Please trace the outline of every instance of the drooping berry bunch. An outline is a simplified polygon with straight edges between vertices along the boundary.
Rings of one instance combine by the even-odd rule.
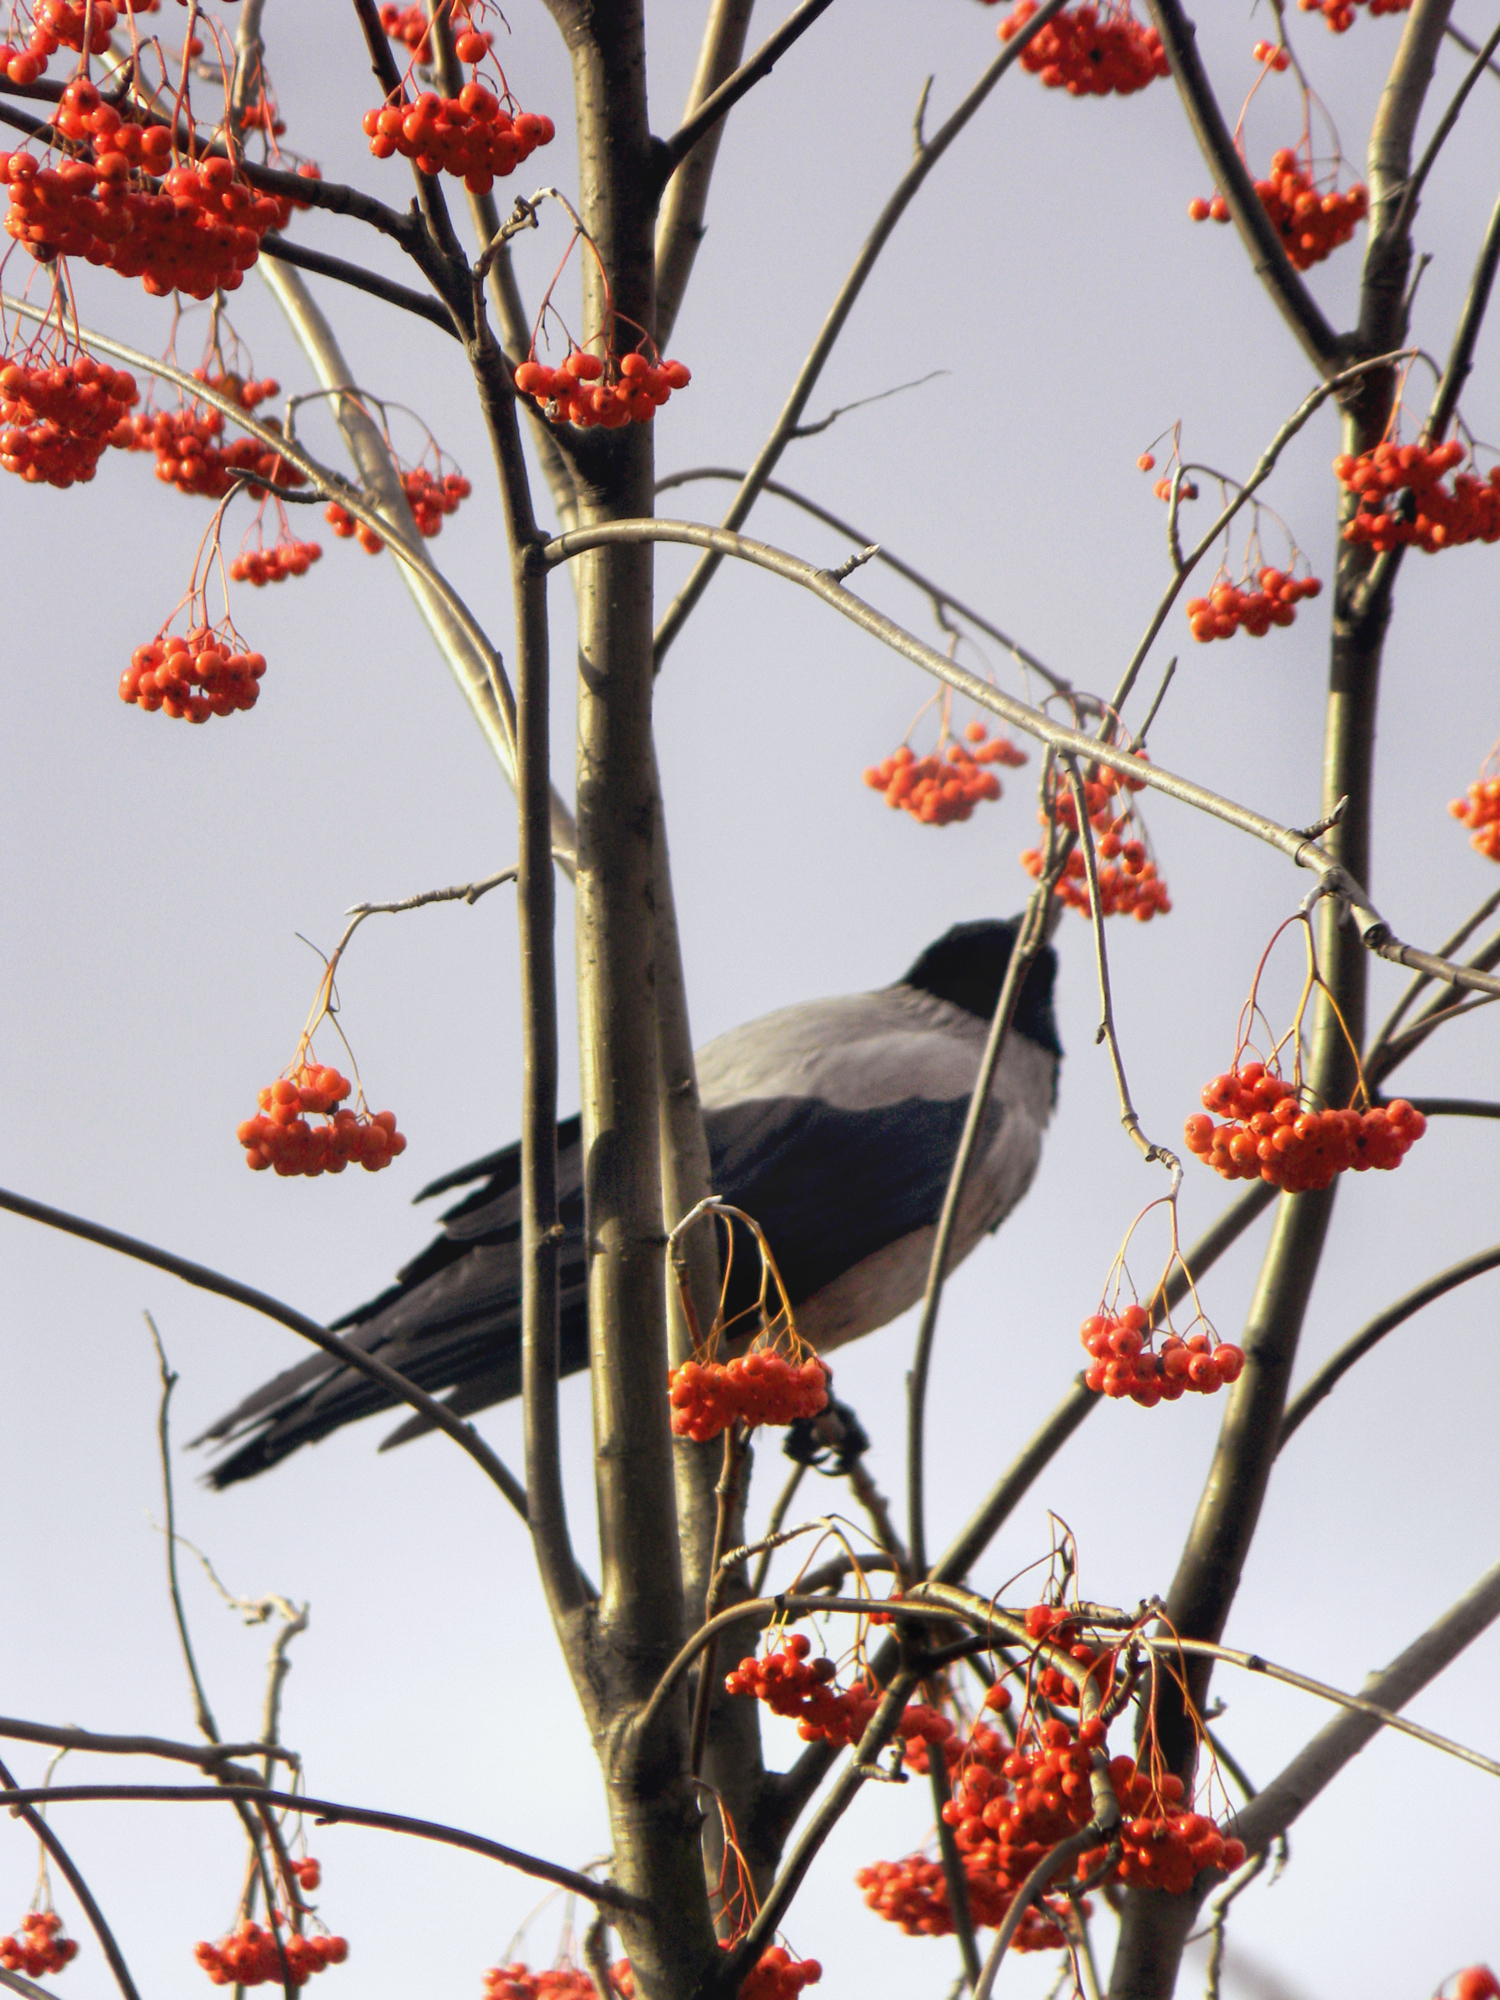
[[[264,546],[243,549],[229,564],[230,580],[247,582],[258,587],[305,574],[311,565],[322,557],[320,544],[292,539],[278,539],[268,548]]]
[[[235,290],[258,258],[263,236],[288,225],[293,204],[279,197],[257,194],[230,160],[219,155],[175,166],[172,128],[125,121],[85,77],[68,84],[55,122],[72,137],[71,126],[93,146],[94,162],[71,158],[49,167],[27,151],[0,156],[0,179],[10,188],[5,230],[44,262],[58,255],[77,256],[126,277],[140,277],[147,292],[161,297],[177,289],[204,300],[219,290]]]
[[[867,1907],[911,1936],[951,1936],[955,1927],[942,1863],[917,1853],[899,1861],[879,1861],[859,1869],[855,1877]],[[1067,1939],[1060,1922],[1068,1912],[1067,1901],[1060,1897],[1047,1899],[1045,1907],[1055,1915],[1045,1915],[1034,1905],[1027,1911],[1012,1939],[1012,1949],[1024,1953],[1062,1948]],[[979,1927],[999,1927],[1014,1897],[999,1891],[981,1864],[973,1864],[965,1856],[964,1865],[971,1919]]]
[[[295,1877],[302,1892],[310,1894],[316,1891],[321,1885],[321,1865],[315,1857],[307,1857],[300,1860],[291,1860],[289,1866],[291,1874]]]
[[[630,422],[649,422],[675,389],[685,388],[692,378],[689,369],[677,360],[653,361],[637,350],[618,356],[611,350],[604,357],[574,346],[559,367],[553,368],[536,360],[534,348],[531,356],[516,369],[515,382],[518,391],[533,398],[549,422],[558,425],[570,423],[580,428],[601,426],[614,429]]]
[[[289,1982],[298,1987],[305,1985],[311,1976],[348,1959],[348,1943],[342,1936],[310,1936],[283,1927],[279,1946],[274,1932],[246,1918],[233,1931],[215,1943],[200,1941],[195,1948],[195,1957],[214,1985],[254,1986]]]
[[[673,1433],[701,1443],[717,1437],[738,1419],[747,1426],[782,1426],[817,1414],[827,1406],[828,1369],[813,1355],[784,1354],[772,1345],[756,1345],[747,1354],[725,1363],[709,1358],[692,1358],[677,1366],[669,1380]]]
[[[23,42],[12,40],[0,42],[0,75],[15,84],[28,85],[38,80],[61,45],[82,53],[85,31],[89,34],[89,54],[103,54],[121,13],[156,12],[160,0],[95,0],[91,25],[82,0],[38,0],[32,11],[29,37]],[[11,33],[14,37],[23,26],[13,8]]]
[[[1263,39],[1255,43],[1252,52],[1253,59],[1278,73],[1286,71],[1290,63],[1290,52],[1285,45],[1271,42]]]
[[[1404,544],[1414,544],[1429,553],[1476,541],[1500,541],[1500,464],[1482,481],[1472,469],[1455,475],[1451,490],[1442,481],[1468,454],[1456,439],[1429,447],[1418,444],[1400,445],[1389,438],[1362,454],[1343,454],[1333,462],[1336,476],[1346,489],[1359,495],[1358,509],[1343,528],[1344,539],[1384,552]]]
[[[363,125],[373,156],[384,160],[399,153],[428,174],[448,173],[462,179],[468,192],[487,194],[496,179],[508,176],[540,146],[548,145],[556,134],[552,119],[543,115],[512,110],[482,83],[471,79],[454,98],[427,91],[414,99],[402,96],[364,114]]]
[[[1333,188],[1320,193],[1294,150],[1280,149],[1273,156],[1269,176],[1255,182],[1255,189],[1265,211],[1279,234],[1289,259],[1297,270],[1306,270],[1349,241],[1368,210],[1368,189],[1360,182],[1343,191]],[[1194,198],[1187,209],[1191,220],[1228,223],[1231,211],[1221,194],[1209,200]]]
[[[1123,810],[1116,810],[1120,794],[1142,791],[1145,781],[1123,775],[1102,765],[1095,776],[1084,780],[1085,805],[1094,834],[1101,912],[1106,916],[1125,913],[1142,922],[1171,911],[1170,899],[1144,839],[1144,828],[1130,798],[1123,799]],[[1053,895],[1060,902],[1086,916],[1091,910],[1085,858],[1076,846],[1070,853]],[[1071,788],[1054,777],[1047,801],[1038,813],[1039,822],[1046,827],[1054,817],[1061,826],[1076,831],[1077,817]],[[1046,860],[1041,847],[1022,851],[1020,861],[1028,874],[1039,880]]]
[[[135,650],[118,686],[121,700],[150,712],[163,711],[171,717],[198,723],[254,707],[267,663],[260,653],[246,650],[226,619],[217,627],[196,624],[184,633],[165,633]]]
[[[1149,1315],[1138,1305],[1130,1305],[1117,1315],[1098,1312],[1083,1321],[1079,1336],[1092,1361],[1084,1377],[1087,1388],[1115,1399],[1128,1397],[1145,1408],[1177,1400],[1188,1391],[1209,1394],[1236,1380],[1244,1365],[1244,1351],[1232,1343],[1216,1342],[1202,1330],[1183,1338],[1168,1332],[1157,1351],[1152,1351]]]
[[[947,739],[947,718],[945,709],[942,735],[935,750],[920,758],[904,743],[890,756],[863,772],[865,785],[882,793],[889,806],[906,810],[922,824],[940,826],[969,819],[977,803],[1000,799],[1003,785],[991,766],[1019,767],[1027,762],[1027,754],[1002,735],[990,738],[986,724],[976,718],[965,726],[966,743]]]
[[[236,1135],[252,1171],[272,1169],[281,1177],[317,1177],[324,1173],[339,1174],[352,1162],[371,1172],[382,1170],[406,1149],[407,1139],[397,1129],[396,1115],[388,1110],[370,1115],[361,1096],[357,1110],[343,1104],[354,1086],[336,1070],[300,1059],[292,1070],[258,1092],[259,1114],[239,1124]],[[323,1120],[321,1124],[309,1124],[310,1117]]]
[[[1326,1188],[1341,1171],[1394,1170],[1426,1128],[1426,1118],[1402,1098],[1364,1111],[1316,1109],[1306,1102],[1306,1092],[1265,1065],[1254,1061],[1217,1076],[1201,1091],[1205,1112],[1220,1115],[1224,1123],[1200,1112],[1187,1118],[1184,1129],[1187,1148],[1227,1180],[1262,1179],[1285,1192],[1300,1192]]]
[[[1272,626],[1285,627],[1295,622],[1297,602],[1319,595],[1323,585],[1315,575],[1298,576],[1271,566],[1262,567],[1253,580],[1248,576],[1235,585],[1222,572],[1207,596],[1190,599],[1185,606],[1192,636],[1201,643],[1230,638],[1240,629],[1255,637],[1264,636]]]
[[[457,470],[437,477],[423,465],[401,474],[401,483],[419,531],[426,539],[440,534],[443,518],[455,514],[459,505],[473,493],[471,483]]]
[[[242,475],[251,474],[258,484],[289,490],[305,485],[305,475],[273,448],[257,438],[245,435],[223,444],[226,418],[219,408],[196,400],[183,400],[176,409],[152,408],[131,419],[128,433],[122,431],[113,441],[130,450],[155,454],[157,478],[189,496],[222,500]],[[278,393],[279,384],[272,379],[248,380],[235,373],[198,370],[197,378],[250,413],[259,403]],[[279,433],[280,421],[267,415],[258,419],[264,428]]]
[[[1450,814],[1471,828],[1471,845],[1490,859],[1500,861],[1500,773],[1490,775],[1488,762],[1486,772],[1469,786],[1465,797],[1451,801],[1449,807]]]
[[[92,479],[104,451],[123,434],[130,407],[139,399],[133,376],[96,361],[80,348],[68,355],[64,348],[36,349],[26,356],[0,365],[0,467],[31,483],[43,483],[63,489]]]
[[[1133,93],[1171,72],[1158,32],[1136,20],[1128,0],[1104,0],[1102,5],[1085,4],[1059,12],[1032,40],[1019,57],[1023,67],[1051,88],[1064,88],[1073,96]],[[998,34],[1008,42],[1037,13],[1037,0],[1024,0],[1000,23]]]
[[[62,1919],[55,1911],[33,1911],[23,1917],[15,1933],[0,1938],[0,1968],[34,1979],[63,1970],[78,1953],[77,1941],[63,1935]]]
[[[561,1966],[533,1971],[523,1960],[488,1969],[484,1975],[483,2000],[597,2000],[594,1984],[588,1973],[576,1967]]]
[[[1367,5],[1371,17],[1400,13],[1410,9],[1411,0],[1298,0],[1299,8],[1307,12],[1320,12],[1324,17],[1330,30],[1336,33],[1346,32],[1355,23],[1357,6]]]
[[[401,42],[409,49],[415,62],[425,67],[432,64],[434,56],[430,35],[431,21],[426,6],[385,4],[380,7],[380,25],[388,37]],[[458,59],[467,64],[479,63],[492,50],[493,33],[477,29],[467,8],[458,4],[450,13]]]
[[[1171,468],[1153,483],[1153,496],[1165,503],[1171,500],[1174,473]],[[1196,500],[1199,496],[1199,488],[1190,479],[1184,478],[1178,488],[1179,503]],[[1147,451],[1139,455],[1137,462],[1138,469],[1143,472],[1150,472],[1156,469],[1157,462],[1153,452]],[[1176,465],[1178,455],[1175,445],[1171,464]]]
[[[365,523],[359,520],[338,502],[329,502],[324,510],[324,516],[335,536],[341,539],[355,538],[367,553],[378,554],[385,548],[384,539]]]
[[[838,1748],[858,1742],[880,1703],[880,1690],[864,1677],[856,1678],[846,1690],[835,1687],[838,1668],[827,1656],[810,1658],[811,1642],[804,1634],[791,1634],[779,1648],[745,1658],[725,1678],[726,1692],[762,1700],[775,1714],[796,1719],[802,1740],[826,1742]],[[931,1749],[939,1749],[950,1768],[965,1754],[951,1720],[926,1703],[910,1703],[904,1710],[895,1732],[905,1743],[905,1759],[910,1768],[926,1773]]]
[[[1459,1972],[1454,1978],[1451,1993],[1451,2000],[1500,2000],[1500,1981],[1487,1965],[1475,1965]]]

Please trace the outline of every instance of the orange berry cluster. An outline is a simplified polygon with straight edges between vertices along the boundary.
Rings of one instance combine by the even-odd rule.
[[[597,2000],[593,1981],[587,1973],[575,1967],[561,1966],[533,1972],[524,1961],[516,1961],[492,1968],[484,1974],[483,2000]],[[427,18],[424,12],[421,17],[425,25]]]
[[[896,1862],[880,1861],[858,1870],[855,1879],[867,1906],[887,1921],[895,1923],[909,1936],[950,1936],[955,1929],[942,1863],[917,1854]],[[971,1918],[980,1927],[997,1927],[1003,1920],[1012,1897],[999,1894],[981,1866],[972,1866],[966,1857],[964,1864]],[[1013,1937],[1012,1950],[1030,1952],[1062,1948],[1067,1937],[1060,1923],[1033,1906],[1027,1911]],[[1052,1898],[1046,1904],[1059,1918],[1067,1916],[1068,1904],[1061,1898]]]
[[[1398,445],[1388,439],[1364,454],[1343,454],[1333,462],[1340,484],[1360,496],[1358,510],[1343,528],[1344,539],[1384,552],[1402,544],[1415,544],[1429,553],[1475,541],[1500,541],[1500,465],[1482,482],[1472,471],[1456,475],[1451,492],[1442,484],[1443,476],[1463,460],[1466,451],[1456,440],[1434,446]]]
[[[317,1890],[321,1883],[321,1869],[319,1861],[312,1856],[301,1860],[292,1860],[289,1865],[290,1871],[297,1881],[302,1891],[309,1894]]]
[[[244,549],[229,565],[230,580],[249,583],[258,587],[294,576],[303,576],[312,564],[321,558],[321,546],[313,542],[277,541],[269,548]]]
[[[194,627],[185,634],[171,634],[136,648],[119,684],[120,699],[150,712],[163,711],[171,717],[202,724],[212,715],[223,716],[254,707],[267,663],[261,653],[238,650],[233,641],[207,627]]]
[[[412,100],[405,97],[365,113],[362,122],[373,156],[384,160],[398,153],[429,175],[446,172],[463,179],[466,189],[475,194],[489,193],[495,179],[507,177],[539,147],[550,143],[556,132],[551,118],[525,111],[514,116],[488,88],[473,79],[453,98],[427,92]]]
[[[1368,190],[1358,182],[1345,191],[1332,190],[1320,195],[1290,149],[1282,149],[1273,155],[1270,176],[1255,183],[1256,194],[1282,239],[1288,258],[1299,271],[1327,258],[1334,249],[1349,241],[1368,208]],[[1195,221],[1210,219],[1226,224],[1230,218],[1229,208],[1221,194],[1208,201],[1200,197],[1189,202],[1188,215]]]
[[[1500,2000],[1500,1983],[1487,1965],[1478,1965],[1464,1969],[1455,1976],[1451,2000]]]
[[[1171,900],[1142,839],[1133,836],[1134,808],[1127,803],[1125,811],[1115,814],[1111,802],[1120,791],[1139,792],[1146,781],[1124,776],[1103,766],[1096,777],[1084,781],[1084,798],[1095,839],[1096,866],[1102,915],[1127,914],[1142,922],[1171,911]],[[1091,911],[1084,856],[1076,847],[1069,855],[1054,892],[1056,899],[1087,917]],[[1047,809],[1039,810],[1038,820],[1045,827],[1053,815],[1065,828],[1076,829],[1076,811],[1071,790],[1058,784]],[[1042,849],[1024,850],[1019,859],[1028,874],[1039,880],[1044,865]]]
[[[353,1086],[336,1069],[301,1063],[292,1077],[283,1076],[258,1092],[259,1114],[239,1125],[236,1135],[245,1152],[247,1165],[256,1172],[271,1168],[282,1177],[340,1174],[353,1161],[371,1172],[382,1170],[406,1149],[407,1140],[397,1129],[396,1114],[386,1110],[372,1115],[340,1107]],[[325,1124],[309,1125],[308,1116],[324,1117]]]
[[[39,0],[33,11],[31,34],[26,44],[0,43],[0,75],[15,84],[28,85],[37,81],[47,68],[48,61],[61,45],[82,53],[87,17],[83,0]],[[121,13],[157,11],[157,0],[95,0],[89,39],[89,54],[103,54]]]
[[[226,419],[218,408],[194,402],[172,410],[152,410],[131,418],[129,431],[118,433],[114,442],[134,451],[152,451],[156,458],[156,477],[188,496],[222,499],[241,475],[250,474],[259,482],[290,490],[305,484],[305,476],[273,449],[254,437],[240,437],[227,446],[221,443]],[[197,370],[198,378],[249,412],[280,389],[274,379],[248,380],[232,373],[212,374]],[[269,417],[260,420],[272,432],[280,431],[279,420]]]
[[[1058,13],[1031,41],[1020,56],[1021,65],[1050,88],[1062,87],[1073,95],[1130,94],[1171,73],[1158,32],[1136,21],[1127,0],[1106,0],[1102,8],[1087,4]],[[1021,0],[1014,12],[1001,22],[998,34],[1008,42],[1037,12],[1036,0]]]
[[[1226,581],[1215,584],[1207,597],[1190,599],[1185,608],[1193,638],[1201,643],[1230,638],[1241,628],[1254,637],[1263,637],[1272,626],[1286,627],[1295,622],[1295,606],[1300,600],[1317,596],[1322,588],[1321,580],[1311,575],[1301,578],[1267,565],[1257,573],[1257,588],[1249,590]]]
[[[689,369],[678,360],[650,363],[643,354],[633,351],[617,358],[611,353],[604,358],[575,347],[557,369],[536,361],[534,354],[515,370],[516,390],[533,398],[548,421],[556,425],[571,423],[582,429],[597,426],[616,428],[630,422],[649,422],[675,389],[685,388],[692,378]]]
[[[389,38],[402,42],[412,53],[414,59],[419,65],[428,66],[433,62],[429,14],[425,6],[384,4],[380,8],[380,25]],[[467,10],[462,5],[452,8],[450,17],[455,37],[455,52],[461,62],[472,64],[479,63],[492,48],[493,36],[488,32],[476,30]]]
[[[1191,1390],[1209,1395],[1237,1379],[1244,1365],[1244,1351],[1232,1343],[1215,1342],[1200,1330],[1183,1339],[1171,1333],[1164,1338],[1159,1354],[1151,1350],[1149,1315],[1137,1304],[1118,1315],[1093,1314],[1082,1323],[1080,1338],[1092,1361],[1084,1377],[1088,1389],[1116,1399],[1127,1396],[1147,1409],[1164,1400],[1172,1403]]]
[[[366,524],[358,520],[346,509],[337,502],[329,502],[324,510],[324,517],[335,535],[341,539],[356,538],[363,549],[373,555],[381,552],[385,545],[383,538]]]
[[[1477,850],[1493,860],[1500,860],[1500,776],[1480,778],[1470,785],[1465,798],[1450,801],[1449,811],[1455,818],[1471,827],[1471,843]]]
[[[1394,1170],[1426,1128],[1426,1118],[1402,1098],[1367,1111],[1303,1109],[1297,1087],[1268,1071],[1262,1063],[1252,1063],[1214,1078],[1200,1093],[1206,1111],[1226,1117],[1221,1125],[1202,1113],[1188,1117],[1184,1129],[1187,1148],[1227,1180],[1262,1179],[1285,1192],[1325,1189],[1341,1171]]]
[[[74,255],[126,277],[140,277],[147,292],[159,296],[181,289],[199,300],[239,286],[258,258],[262,237],[289,224],[293,204],[280,198],[256,194],[227,158],[212,156],[195,165],[172,165],[173,134],[170,126],[127,123],[87,79],[77,79],[66,88],[56,123],[67,133],[75,125],[94,147],[95,163],[69,158],[56,167],[43,166],[28,151],[0,156],[0,173],[11,189],[4,228],[36,256]],[[146,176],[162,176],[154,190]]]
[[[739,1987],[737,2000],[792,2000],[805,1987],[819,1982],[822,1975],[821,1963],[814,1959],[794,1960],[784,1947],[772,1946],[765,1951]],[[611,1968],[611,1980],[622,2000],[634,2000],[636,1989],[632,1969],[627,1959],[620,1959]],[[720,1949],[729,1951],[735,1948],[731,1941],[720,1939]]]
[[[780,1648],[759,1656],[748,1656],[724,1679],[727,1693],[763,1700],[773,1713],[798,1720],[798,1734],[806,1741],[823,1740],[839,1748],[859,1741],[879,1704],[880,1690],[863,1678],[841,1691],[833,1685],[838,1671],[828,1657],[809,1658],[811,1643],[803,1634],[792,1634]],[[938,1748],[951,1769],[965,1754],[951,1720],[925,1703],[913,1703],[906,1706],[896,1730],[906,1745],[906,1763],[917,1772],[927,1772],[931,1748]]]
[[[78,1942],[62,1935],[62,1919],[53,1911],[32,1911],[23,1918],[16,1934],[0,1937],[0,1968],[10,1972],[19,1972],[32,1979],[63,1970],[78,1953]]]
[[[669,1383],[672,1433],[703,1443],[717,1436],[738,1419],[748,1426],[783,1425],[819,1414],[827,1405],[828,1370],[814,1355],[798,1361],[768,1348],[754,1348],[748,1353],[725,1364],[710,1360],[689,1359],[672,1372]]]
[[[70,361],[54,360],[45,366],[11,361],[0,368],[0,466],[31,483],[45,483],[61,489],[92,479],[103,452],[117,436],[139,394],[132,375],[97,362],[81,350]]]
[[[341,1936],[308,1936],[284,1928],[279,1946],[274,1932],[246,1919],[216,1944],[202,1941],[195,1946],[195,1957],[214,1985],[252,1986],[289,1983],[300,1988],[312,1975],[347,1960],[348,1942]]]
[[[1252,51],[1253,59],[1277,72],[1283,72],[1288,68],[1290,61],[1290,52],[1284,45],[1276,44],[1263,39],[1256,42]]]
[[[425,539],[440,534],[443,517],[455,514],[460,504],[472,494],[472,485],[461,473],[453,472],[439,478],[421,466],[401,474],[402,486],[413,513],[417,528]]]
[[[1412,0],[1299,0],[1299,6],[1302,11],[1323,13],[1331,32],[1344,33],[1354,24],[1357,5],[1368,4],[1369,14],[1374,17],[1408,11]]]
[[[907,744],[863,773],[866,785],[883,793],[887,804],[907,811],[922,824],[941,826],[968,819],[977,803],[1002,797],[1001,781],[987,766],[997,763],[1014,768],[1026,764],[1027,754],[1001,735],[989,740],[987,727],[975,718],[964,731],[973,751],[956,741],[948,744],[946,759],[937,751],[919,759]]]

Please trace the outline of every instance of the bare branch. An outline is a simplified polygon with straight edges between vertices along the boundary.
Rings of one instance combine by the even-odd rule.
[[[1276,1448],[1278,1453],[1317,1406],[1360,1359],[1370,1352],[1386,1335],[1430,1303],[1472,1279],[1500,1267],[1500,1244],[1459,1262],[1420,1285],[1378,1315],[1331,1356],[1290,1403],[1283,1418]],[[1500,1105],[1482,1107],[1485,1114],[1500,1117]]]
[[[1419,162],[1407,181],[1390,226],[1392,234],[1399,235],[1409,231],[1423,187],[1446,140],[1456,124],[1466,99],[1500,44],[1500,27],[1496,27],[1480,50],[1435,129]]]
[[[255,1757],[271,1757],[293,1769],[300,1769],[301,1760],[298,1754],[267,1742],[183,1744],[149,1736],[109,1734],[0,1716],[0,1739],[35,1743],[89,1754],[145,1756],[190,1764],[207,1771],[219,1770],[228,1762]]]
[[[803,415],[818,378],[883,247],[929,173],[1023,51],[1062,6],[1065,0],[1044,0],[1037,13],[1021,27],[945,123],[918,154],[879,216],[821,329],[771,433],[725,515],[723,527],[735,530],[745,519]],[[722,554],[711,547],[659,622],[654,639],[656,670],[719,566]]]
[[[703,221],[723,127],[722,122],[706,132],[667,185],[658,216],[655,239],[656,339],[664,350],[668,344],[705,230]],[[688,120],[731,75],[741,61],[755,0],[712,0],[683,118]]]
[[[297,243],[273,231],[261,240],[261,255],[318,275],[325,276],[423,319],[456,340],[463,337],[449,310],[435,294],[420,291],[385,277],[351,261]]]
[[[381,1384],[397,1402],[405,1402],[453,1440],[480,1466],[525,1520],[527,1499],[523,1488],[471,1425],[462,1422],[443,1404],[400,1373],[271,1296],[216,1271],[109,1228],[0,1188],[0,1208],[110,1249],[164,1271],[197,1288],[232,1300],[279,1322],[343,1364]]]
[[[750,59],[708,94],[656,156],[659,185],[663,187],[689,154],[738,101],[771,71],[775,63],[831,4],[831,0],[804,0]]]
[[[190,1804],[228,1802],[301,1815],[327,1825],[343,1824],[402,1834],[473,1853],[570,1891],[601,1907],[616,1910],[635,1910],[637,1901],[616,1886],[471,1832],[436,1822],[253,1785],[227,1785],[219,1787],[108,1785],[81,1785],[27,1790],[6,1784],[8,1808],[23,1814],[36,1803],[137,1802]]]

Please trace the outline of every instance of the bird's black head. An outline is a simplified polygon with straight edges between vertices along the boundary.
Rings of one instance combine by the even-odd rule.
[[[988,1021],[993,1015],[1022,919],[988,920],[955,925],[923,952],[905,975],[901,983],[920,989]],[[1057,959],[1051,945],[1044,945],[1025,980],[1013,1017],[1013,1028],[1050,1053],[1062,1056],[1052,1004]]]

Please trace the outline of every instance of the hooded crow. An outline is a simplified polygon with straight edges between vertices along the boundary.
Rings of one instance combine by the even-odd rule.
[[[699,1052],[697,1069],[714,1193],[758,1221],[776,1258],[802,1337],[821,1353],[888,1323],[921,1298],[944,1194],[1019,920],[958,924],[925,950],[900,981],[874,992],[797,1004],[730,1031]],[[432,1182],[416,1199],[481,1182],[442,1217],[442,1232],[380,1296],[332,1324],[464,1416],[520,1393],[519,1145],[512,1145]],[[1009,1214],[1033,1179],[1055,1095],[1060,1051],[1052,1008],[1055,956],[1047,946],[1028,975],[997,1070],[957,1223],[950,1269]],[[380,1385],[318,1353],[255,1391],[200,1438],[228,1449],[208,1477],[219,1488],[256,1475],[301,1446],[394,1403]],[[588,1366],[581,1131],[577,1115],[558,1126],[560,1220],[560,1365],[565,1374]],[[754,1307],[757,1262],[746,1237],[731,1260],[726,1318]],[[406,1441],[432,1427],[419,1415],[398,1426],[384,1446]]]

